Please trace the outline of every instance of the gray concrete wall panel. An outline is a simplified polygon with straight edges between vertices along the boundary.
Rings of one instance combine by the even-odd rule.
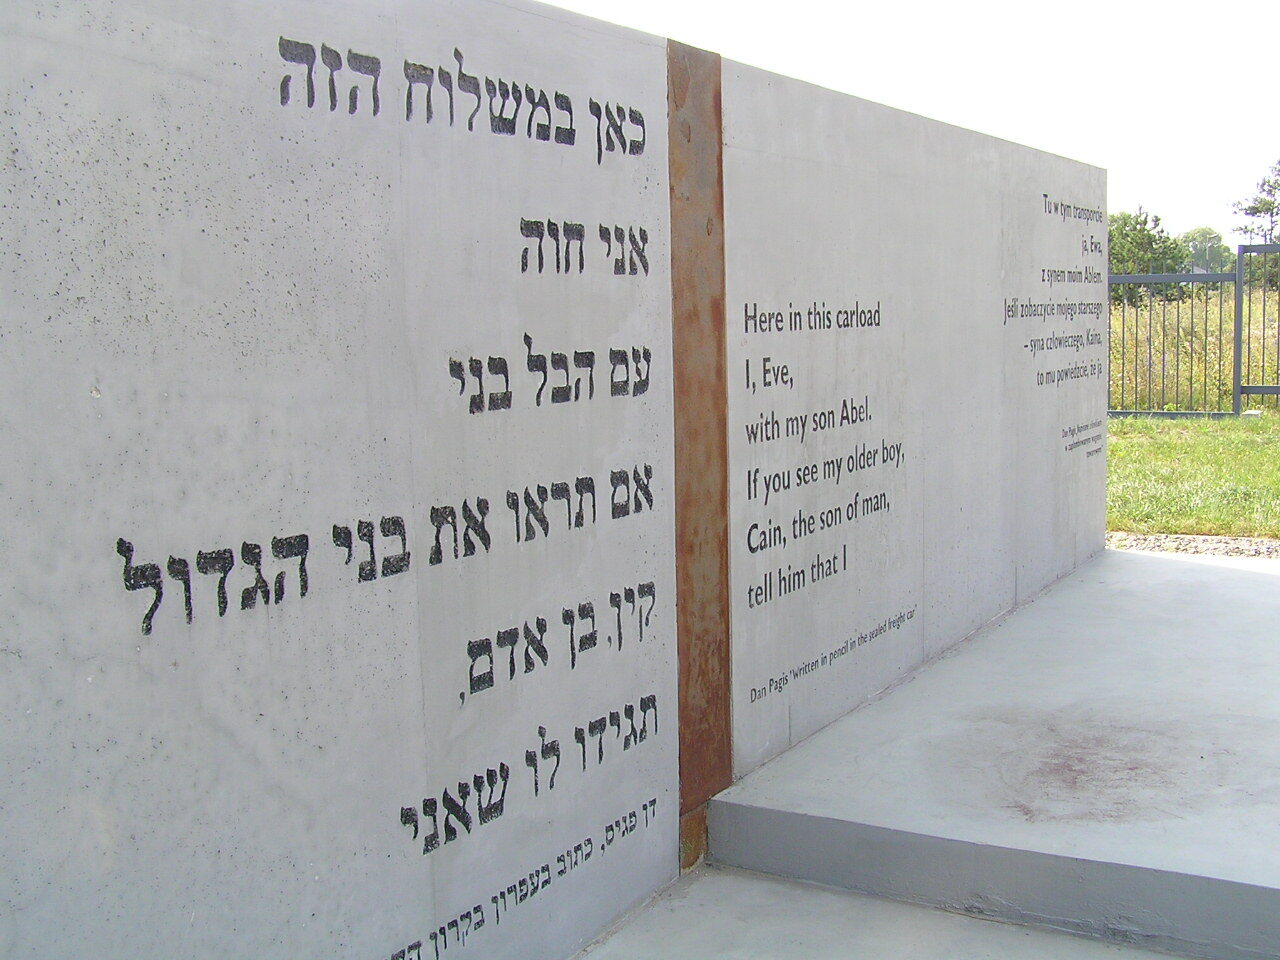
[[[484,2],[8,4],[4,12],[3,318],[0,429],[6,507],[1,762],[0,953],[7,957],[342,956],[562,957],[676,873],[678,818],[666,66],[664,42],[533,4]]]
[[[724,65],[725,176],[733,686],[735,773],[740,776],[889,686],[975,629],[1031,596],[1103,546],[1105,466],[1105,180],[1101,170],[727,61]]]
[[[672,257],[667,48],[664,41],[525,2],[111,2],[10,5],[0,12],[4,81],[0,445],[6,460],[0,740],[0,955],[35,958],[91,948],[101,958],[171,956],[563,957],[676,874],[679,814]],[[725,262],[692,264],[674,298],[714,332],[725,319],[725,355],[688,356],[682,403],[724,404],[694,387],[726,383],[732,691],[722,646],[691,651],[709,731],[692,731],[710,759],[687,756],[691,807],[728,776],[723,703],[732,692],[734,768],[742,774],[889,685],[978,626],[1033,594],[1101,546],[1104,406],[1102,172],[734,64],[723,64],[723,201],[702,190],[681,242]],[[725,576],[721,545],[688,536],[684,571],[698,583]],[[678,192],[721,176],[687,164],[718,157],[703,128],[676,161]],[[685,419],[686,440],[719,423],[723,413]],[[692,444],[687,463],[725,463],[724,452]],[[723,608],[684,612],[724,633]],[[699,118],[717,118],[720,96],[701,91]]]

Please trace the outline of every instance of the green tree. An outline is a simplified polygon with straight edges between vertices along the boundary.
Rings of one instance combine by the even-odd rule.
[[[1139,207],[1136,213],[1121,212],[1109,216],[1110,268],[1112,273],[1121,274],[1171,272],[1179,270],[1190,260],[1190,250],[1180,239],[1170,236],[1161,224],[1161,218]]]
[[[1246,218],[1246,223],[1235,230],[1249,238],[1250,242],[1265,243],[1280,242],[1280,161],[1276,162],[1259,182],[1254,196],[1233,204],[1234,212]]]
[[[1112,274],[1164,273],[1182,271],[1191,258],[1190,250],[1182,240],[1170,236],[1161,224],[1160,218],[1139,207],[1136,213],[1123,212],[1109,215],[1109,269]],[[1130,303],[1136,303],[1140,295],[1139,288],[1131,286],[1112,288],[1112,299],[1118,302],[1122,299]],[[1153,291],[1165,296],[1180,296],[1182,291],[1178,285],[1166,284]]]
[[[1234,212],[1246,218],[1246,222],[1235,230],[1247,237],[1248,243],[1280,243],[1280,161],[1276,162],[1259,182],[1254,196],[1233,204]],[[1280,254],[1254,254],[1247,257],[1245,264],[1247,282],[1251,284],[1257,283],[1275,289],[1280,288]]]
[[[1186,266],[1193,271],[1217,273],[1228,272],[1234,268],[1235,256],[1231,249],[1227,246],[1221,233],[1209,227],[1198,227],[1181,235],[1178,239],[1188,249],[1188,259]]]

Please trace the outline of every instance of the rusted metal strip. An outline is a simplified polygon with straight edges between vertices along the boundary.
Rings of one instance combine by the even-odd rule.
[[[677,625],[679,660],[680,773],[682,826],[694,831],[706,820],[697,810],[732,781],[730,690],[726,345],[721,88],[721,59],[718,55],[674,42],[668,42],[668,76],[674,357],[677,583]],[[698,849],[706,838],[688,837],[688,849]]]

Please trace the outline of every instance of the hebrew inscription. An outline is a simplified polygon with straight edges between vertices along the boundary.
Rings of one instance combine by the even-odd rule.
[[[15,100],[6,130],[5,256],[0,427],[14,516],[5,544],[52,574],[0,583],[16,639],[0,642],[9,752],[0,897],[13,908],[0,940],[15,958],[92,951],[106,960],[168,957],[197,942],[208,955],[551,960],[577,950],[678,871],[670,248],[665,41],[525,3],[363,2],[269,10],[245,0],[175,7],[72,1],[53,14],[32,4],[5,11],[0,39]],[[93,94],[68,98],[91,63]]]
[[[467,73],[462,50],[455,47],[451,56],[430,65],[408,59],[403,59],[404,122],[414,122],[416,103],[419,124],[443,123],[446,116],[449,127],[465,125],[465,130],[572,148],[578,145],[578,132],[574,119],[574,104],[569,94],[555,90],[549,102],[547,90],[514,80]],[[284,71],[279,82],[280,106],[300,105],[333,113],[343,104],[349,116],[363,109],[376,118],[381,110],[379,82],[389,85],[401,82],[389,72],[383,81],[383,59],[347,48],[345,54],[323,42],[319,43],[319,71],[316,44],[280,36],[277,47]],[[606,156],[642,157],[648,140],[645,115],[638,107],[587,97],[587,107],[594,129],[594,141],[584,137],[583,144],[594,144],[596,164],[604,164]],[[327,82],[328,101],[316,97],[318,72],[322,90]],[[305,86],[305,99],[294,94],[295,81]],[[346,70],[345,82],[337,77]],[[552,102],[555,110],[553,131]]]

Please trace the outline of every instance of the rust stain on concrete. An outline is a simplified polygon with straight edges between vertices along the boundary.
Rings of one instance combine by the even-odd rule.
[[[683,815],[680,819],[680,868],[682,873],[694,868],[705,859],[708,845],[707,805],[703,805]]]

